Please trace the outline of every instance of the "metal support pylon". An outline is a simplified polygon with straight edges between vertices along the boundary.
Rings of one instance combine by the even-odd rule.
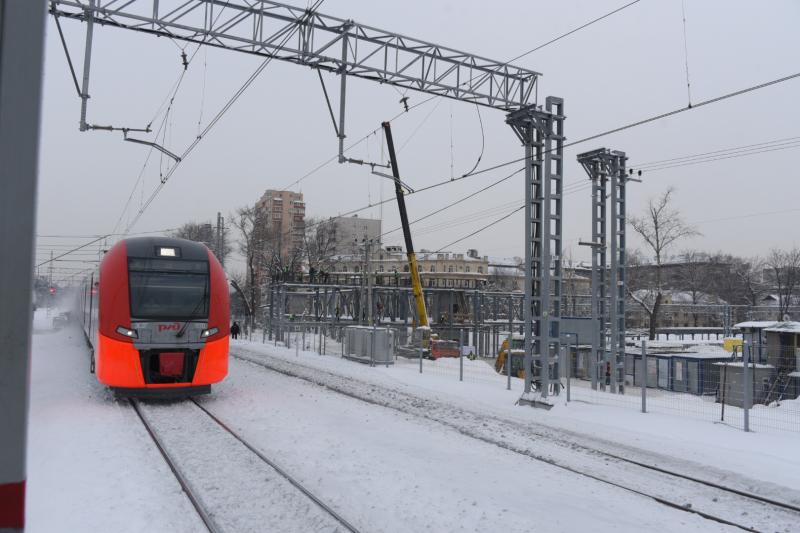
[[[546,97],[545,107],[529,106],[508,114],[506,120],[524,145],[526,158],[525,175],[525,231],[526,277],[523,313],[525,341],[525,386],[523,398],[535,390],[539,393],[539,399],[546,403],[550,391],[551,371],[554,382],[553,393],[559,393],[557,360],[560,349],[560,325],[562,278],[562,214],[564,121],[563,98]],[[539,372],[534,376],[533,354],[538,358]]]
[[[578,155],[578,160],[592,181],[592,242],[588,243],[592,248],[592,316],[594,327],[593,343],[592,387],[597,388],[598,382],[603,390],[607,385],[613,393],[624,393],[625,317],[626,277],[626,187],[628,179],[626,172],[626,156],[624,152],[602,148]],[[610,206],[610,216],[606,215]],[[610,267],[606,261],[610,258]]]

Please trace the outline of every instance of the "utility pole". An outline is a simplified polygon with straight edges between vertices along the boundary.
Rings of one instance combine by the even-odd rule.
[[[367,293],[366,297],[367,307],[367,325],[371,325],[373,322],[372,295],[372,278],[370,273],[371,271],[371,239],[366,239],[366,236],[364,240],[365,254],[365,261],[364,274],[366,277],[366,287]]]
[[[25,526],[26,447],[29,388],[29,367],[31,343],[31,304],[38,170],[41,95],[46,1],[4,1],[0,10],[0,162],[0,183],[4,184],[0,198],[0,249],[5,250],[0,265],[0,347],[0,375],[2,379],[0,391],[0,531],[22,532]]]
[[[50,254],[50,258],[48,272],[48,290],[52,288],[53,286],[53,250],[51,250]]]
[[[216,255],[222,266],[224,267],[224,218],[222,217],[220,212],[217,213],[216,238]]]

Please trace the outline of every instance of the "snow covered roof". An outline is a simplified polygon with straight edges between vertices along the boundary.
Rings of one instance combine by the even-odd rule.
[[[743,368],[743,361],[737,361],[735,362],[722,362],[714,363],[715,365]],[[749,363],[749,367],[753,368],[764,369],[771,369],[776,368],[772,365],[766,364],[759,364]]]
[[[751,329],[762,329],[774,326],[779,322],[771,321],[746,321],[734,325],[734,327],[742,329],[746,328]]]
[[[732,354],[725,352],[716,351],[714,352],[674,352],[652,353],[648,353],[648,357],[669,358],[673,358],[692,359],[696,360],[700,359],[723,360],[732,358]]]
[[[790,333],[795,333],[800,334],[800,322],[777,322],[772,326],[765,329],[765,331],[771,332]]]

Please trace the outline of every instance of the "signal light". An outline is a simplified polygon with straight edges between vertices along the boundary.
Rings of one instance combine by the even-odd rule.
[[[163,257],[178,257],[178,249],[174,247],[158,247],[158,256]]]
[[[127,337],[136,339],[138,338],[138,334],[135,330],[126,328],[122,326],[118,326],[116,330],[116,332],[122,335]]]
[[[206,338],[216,334],[219,333],[219,329],[217,327],[213,327],[213,328],[203,330],[200,334],[201,338]]]

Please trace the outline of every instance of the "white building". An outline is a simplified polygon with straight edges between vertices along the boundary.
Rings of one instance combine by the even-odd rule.
[[[366,240],[373,240],[378,248],[382,228],[381,220],[362,218],[355,215],[351,217],[335,217],[321,224],[319,232],[328,232],[327,238],[331,241],[331,253],[336,256],[353,255],[362,249],[362,243]]]

